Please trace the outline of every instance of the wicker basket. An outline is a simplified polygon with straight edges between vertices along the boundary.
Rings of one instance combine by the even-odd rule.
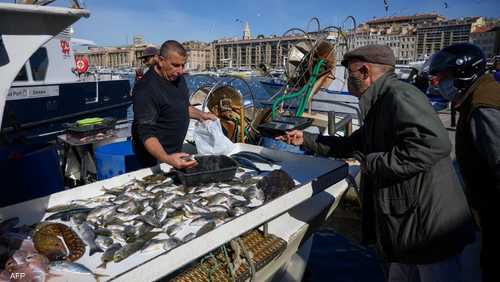
[[[251,271],[250,266],[244,258],[239,267],[235,272],[234,277],[231,275],[228,261],[234,266],[233,256],[235,251],[227,244],[225,248],[227,252],[220,248],[211,255],[206,256],[192,267],[181,273],[171,280],[173,282],[209,282],[216,281],[229,282],[234,281],[241,282],[247,280],[251,275]],[[286,241],[274,235],[270,234],[264,236],[263,232],[256,229],[241,236],[241,241],[247,250],[252,254],[251,259],[255,267],[255,271],[260,270],[283,252],[286,248]]]

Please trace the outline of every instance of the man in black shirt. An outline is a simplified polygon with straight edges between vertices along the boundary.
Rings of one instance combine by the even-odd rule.
[[[134,119],[132,129],[132,141],[134,151],[143,167],[148,167],[156,165],[158,161],[168,164],[176,168],[183,168],[193,166],[197,162],[182,159],[189,154],[181,152],[183,143],[188,127],[190,118],[201,120],[215,120],[216,116],[211,113],[202,112],[189,105],[188,89],[183,75],[185,64],[187,60],[187,53],[183,46],[177,41],[170,40],[163,43],[160,49],[157,63],[152,70],[147,72],[134,88],[133,95],[133,101]]]

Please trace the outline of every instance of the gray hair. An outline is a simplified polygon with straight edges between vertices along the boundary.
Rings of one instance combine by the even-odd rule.
[[[187,51],[182,44],[177,41],[173,40],[167,40],[162,44],[160,48],[160,52],[159,52],[162,57],[167,57],[169,53],[174,52],[184,57],[188,56],[187,55]]]

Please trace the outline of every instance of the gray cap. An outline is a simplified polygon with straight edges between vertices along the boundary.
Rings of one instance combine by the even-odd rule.
[[[342,59],[341,64],[346,67],[351,60],[355,59],[366,62],[370,63],[387,65],[394,66],[396,61],[393,51],[386,45],[368,45],[366,46],[360,47],[346,53]]]
[[[146,48],[145,48],[143,52],[143,55],[139,57],[141,59],[147,57],[153,56],[158,54],[158,49],[155,47],[151,46]]]

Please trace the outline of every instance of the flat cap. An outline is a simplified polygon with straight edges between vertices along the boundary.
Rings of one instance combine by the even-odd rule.
[[[367,45],[355,49],[346,53],[342,59],[341,64],[346,67],[351,60],[355,59],[370,63],[387,65],[394,66],[396,61],[393,51],[386,45]]]
[[[155,47],[152,46],[145,48],[143,52],[143,55],[139,57],[141,59],[147,57],[153,56],[157,54],[158,54],[158,49]]]

